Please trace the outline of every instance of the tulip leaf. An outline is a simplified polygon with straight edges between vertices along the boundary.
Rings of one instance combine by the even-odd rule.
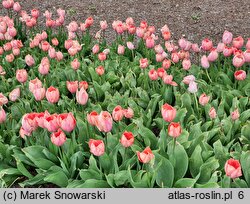
[[[249,188],[250,186],[250,151],[246,151],[248,152],[242,152],[240,160],[241,166],[242,166],[243,174],[248,185]]]

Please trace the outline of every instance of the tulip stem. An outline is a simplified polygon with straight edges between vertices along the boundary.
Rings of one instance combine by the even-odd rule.
[[[195,103],[197,111],[198,115],[199,113],[199,109],[197,97],[196,93],[194,93]]]
[[[173,138],[173,155],[174,155],[176,143],[176,138]]]
[[[212,82],[212,81],[206,68],[205,70],[206,74],[210,82],[211,84]]]

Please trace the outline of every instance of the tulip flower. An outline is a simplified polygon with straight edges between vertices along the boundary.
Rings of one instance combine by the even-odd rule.
[[[112,129],[113,122],[112,117],[110,113],[106,111],[103,111],[99,114],[98,119],[98,123],[96,125],[99,130],[99,131],[104,132],[110,132]]]
[[[56,130],[58,131],[52,133],[51,136],[51,142],[57,146],[62,146],[65,142],[67,138],[66,137],[65,133],[60,129]]]
[[[123,116],[124,111],[123,113],[123,108],[122,107],[118,105],[119,106],[117,106],[113,109],[112,116],[115,121],[121,121],[122,120],[124,115]]]
[[[246,72],[243,70],[237,70],[239,71],[235,71],[234,75],[235,79],[240,81],[245,80],[246,76]]]
[[[100,156],[104,154],[105,152],[105,146],[103,141],[102,140],[98,140],[90,139],[88,144],[89,144],[90,151],[93,155],[98,156]]]
[[[5,111],[1,106],[0,108],[0,124],[6,121],[6,115]]]
[[[151,147],[147,147],[142,151],[144,152],[138,152],[140,151],[135,152],[137,153],[137,156],[140,162],[144,163],[148,163],[154,158],[154,154],[153,154],[151,149],[149,148]]]
[[[71,113],[67,113],[59,114],[57,118],[58,120],[57,119],[58,124],[61,128],[63,130],[67,132],[70,132],[74,130],[76,126],[76,120],[73,114],[70,112]]]
[[[171,122],[168,127],[168,135],[174,138],[176,138],[180,136],[182,131],[182,129],[180,123]]]
[[[237,120],[240,116],[240,114],[238,108],[236,109],[232,112],[231,111],[231,116],[232,120]]]
[[[84,88],[83,86],[81,89],[76,91],[76,99],[79,104],[84,105],[87,103],[88,99],[88,94]]]
[[[127,147],[131,146],[134,142],[134,136],[132,132],[127,132],[125,131],[122,135],[121,139],[120,140],[120,144],[121,142],[122,146]]]
[[[241,165],[239,161],[231,158],[232,159],[227,160],[227,161],[224,168],[226,173],[226,177],[227,176],[233,179],[237,178],[241,176],[242,176]]]
[[[210,96],[208,96],[204,93],[200,95],[199,99],[199,103],[203,106],[204,106],[209,102],[210,98]]]
[[[59,101],[60,95],[59,90],[56,88],[52,86],[51,86],[47,89],[46,94],[46,99],[47,99],[49,103],[57,103]]]
[[[176,115],[176,109],[170,105],[166,103],[161,107],[161,111],[163,119],[167,122],[169,122],[173,121]]]

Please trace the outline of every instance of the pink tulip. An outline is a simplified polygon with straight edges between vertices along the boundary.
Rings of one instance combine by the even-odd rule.
[[[173,121],[176,116],[176,109],[170,105],[166,103],[161,107],[161,112],[163,119],[167,122],[169,122]]]
[[[98,54],[98,58],[101,62],[102,61],[106,60],[107,57],[105,53],[102,52]]]
[[[202,42],[202,45],[201,46],[204,51],[208,51],[212,49],[213,45],[212,41],[206,38],[206,40],[205,38]]]
[[[133,108],[132,110],[129,106],[127,109],[123,109],[123,113],[126,118],[133,118],[134,114]]]
[[[82,86],[86,91],[88,88],[88,82],[86,81],[82,81],[80,82],[79,83],[79,87],[81,90]]]
[[[33,66],[35,63],[34,58],[30,55],[29,54],[25,56],[25,61],[28,66]]]
[[[33,93],[35,89],[40,88],[42,88],[42,82],[37,78],[34,79],[29,81],[29,90]]]
[[[86,28],[90,27],[93,23],[94,21],[92,17],[89,17],[85,20]]]
[[[28,132],[23,129],[23,127],[21,127],[19,131],[20,136],[23,138],[25,138],[25,136],[31,136],[31,132]]]
[[[122,146],[126,147],[126,148],[132,145],[133,145],[134,141],[134,136],[132,132],[129,132],[125,131],[122,135],[121,139],[120,140],[120,144],[121,142]]]
[[[9,54],[5,56],[6,61],[10,63],[14,61],[15,58],[13,54]]]
[[[236,109],[232,112],[231,111],[231,116],[232,120],[237,120],[240,116],[240,114],[238,108]]]
[[[36,122],[36,118],[35,120],[37,114],[35,113],[29,113],[25,114],[22,118],[22,127],[25,131],[30,133],[35,130],[37,129],[38,125],[37,120]]]
[[[50,115],[44,118],[44,127],[50,132],[56,132],[59,128],[60,127],[58,123],[58,118],[57,120],[58,115],[56,114],[52,114],[54,115]]]
[[[3,0],[2,3],[3,7],[7,9],[8,9],[12,8],[14,4],[14,0]]]
[[[117,52],[119,55],[123,55],[125,51],[125,47],[122,45],[118,45],[118,49]]]
[[[78,88],[78,81],[67,81],[66,84],[67,88],[69,91],[70,92],[73,94],[74,92],[75,94]]]
[[[247,50],[243,53],[245,61],[246,62],[250,62],[250,49]]]
[[[182,62],[182,66],[184,70],[189,70],[191,66],[191,61],[188,59],[184,59]]]
[[[174,63],[178,63],[180,58],[179,59],[179,54],[175,52],[174,51],[171,55],[171,58]]]
[[[65,133],[60,129],[57,130],[57,131],[51,134],[51,142],[57,146],[62,146],[65,142],[67,138],[66,137]]]
[[[145,69],[147,66],[148,68],[148,63],[149,65],[148,60],[147,58],[142,58],[139,60],[140,64],[140,68]]]
[[[206,69],[208,69],[210,65],[208,59],[206,55],[203,55],[201,58],[201,66]]]
[[[71,63],[71,67],[75,70],[76,70],[80,67],[80,63],[76,57]]]
[[[211,119],[215,119],[217,115],[216,111],[214,107],[212,107],[209,111],[209,115]]]
[[[234,47],[238,49],[242,48],[242,47],[244,44],[244,39],[240,36],[236,38],[233,38],[233,43],[232,41],[233,47]]]
[[[147,37],[146,42],[146,47],[150,49],[151,48],[153,48],[155,44],[154,39],[150,36],[151,37]]]
[[[164,59],[162,62],[162,67],[165,69],[169,69],[171,65],[171,61],[168,59]]]
[[[18,69],[16,72],[16,77],[17,81],[20,81],[18,82],[23,83],[27,81],[28,75],[26,70],[24,69]]]
[[[87,114],[87,121],[88,121],[90,125],[94,126],[98,124],[98,116],[99,114],[95,111],[90,112],[92,113]]]
[[[176,138],[180,136],[182,131],[182,129],[180,123],[171,122],[168,127],[168,135],[174,138]]]
[[[246,49],[249,50],[250,50],[250,38],[248,38],[246,45]]]
[[[100,76],[104,74],[105,71],[103,66],[99,65],[101,66],[99,66],[95,69],[96,73]]]
[[[122,107],[118,105],[119,106],[117,106],[113,109],[112,116],[115,121],[121,121],[122,120],[124,115],[123,114],[123,108]]]
[[[72,21],[72,23],[71,21],[67,27],[68,31],[71,32],[76,32],[78,29],[78,25],[76,21]]]
[[[153,154],[151,149],[149,148],[151,147],[147,147],[142,151],[144,152],[138,152],[140,151],[135,152],[137,153],[138,160],[143,163],[148,163],[154,158],[154,154]]]
[[[242,54],[236,54],[233,58],[233,65],[237,68],[238,68],[244,65],[245,61],[244,55]]]
[[[153,80],[157,80],[158,78],[158,74],[156,70],[155,69],[151,69],[148,73],[150,79]]]
[[[92,49],[93,54],[97,54],[98,53],[100,49],[98,44],[95,44]]]
[[[58,46],[59,42],[57,38],[53,38],[51,41],[54,46]]]
[[[96,124],[96,125],[99,130],[99,131],[104,132],[110,132],[112,129],[112,124],[113,122],[112,117],[109,112],[105,111],[103,111],[99,114],[98,119],[98,124]]]
[[[132,50],[135,49],[135,48],[132,42],[127,42],[127,45],[128,49]]]
[[[192,81],[195,81],[195,76],[193,75],[189,75],[185,77],[184,77],[182,82],[188,85],[190,85],[188,84]]]
[[[198,44],[192,44],[192,46],[191,46],[193,51],[196,53],[200,52],[200,48],[199,48]]]
[[[108,25],[106,20],[104,21],[100,21],[100,25],[102,31],[103,30],[107,29]]]
[[[19,3],[17,2],[15,2],[13,6],[13,10],[17,12],[19,12],[21,9],[21,7]]]
[[[227,160],[227,161],[224,168],[227,176],[233,179],[237,178],[241,176],[242,176],[242,174],[241,165],[239,161],[231,158],[232,159]]]
[[[9,93],[9,97],[10,101],[14,101],[13,102],[17,100],[20,96],[20,88],[16,88]]]
[[[208,61],[211,62],[215,62],[213,61],[217,60],[218,56],[218,53],[216,49],[212,49],[208,56],[207,57]]]
[[[233,34],[230,32],[229,31],[225,30],[223,34],[222,41],[224,44],[230,44],[231,43],[233,38]]]
[[[90,139],[88,144],[89,144],[90,151],[93,155],[98,156],[100,156],[104,154],[105,152],[105,146],[103,141],[102,140],[98,140]]]
[[[58,123],[62,130],[67,131],[65,132],[70,132],[74,130],[76,126],[76,120],[72,113],[70,112],[71,113],[67,113],[59,114],[57,118],[58,119]]]
[[[233,51],[234,50],[230,47],[225,46],[223,51],[223,55],[226,57],[228,57],[232,55]]]
[[[237,70],[239,71],[235,71],[234,75],[235,79],[240,81],[245,80],[246,76],[246,72],[243,70]]]
[[[163,82],[166,84],[174,86],[177,86],[177,83],[173,81],[173,76],[172,75],[168,75],[167,73],[163,75],[165,76],[162,77]]]
[[[198,90],[197,83],[193,81],[192,80],[189,84],[188,91],[191,93],[196,93]]]
[[[203,106],[204,106],[209,102],[210,98],[210,96],[208,96],[204,93],[200,95],[199,99],[199,103]]]
[[[2,106],[8,103],[8,98],[1,93],[0,94],[0,106]]]
[[[223,51],[225,47],[225,44],[220,42],[221,43],[218,43],[216,50],[218,53],[224,52]]]
[[[76,99],[79,104],[84,105],[87,103],[88,99],[88,94],[84,88],[82,87],[81,89],[76,91]]]
[[[47,90],[43,87],[39,88],[35,88],[32,93],[33,93],[34,97],[35,97],[36,101],[42,101],[40,100],[44,99],[46,91]]]
[[[51,47],[49,43],[47,41],[43,41],[42,43],[41,41],[41,46],[40,46],[42,50],[42,51],[47,52],[50,48]]]
[[[3,108],[1,106],[0,109],[0,124],[1,124],[6,121],[6,114]]]
[[[50,62],[48,58],[47,57],[43,57],[45,58],[42,58],[41,63],[38,68],[39,73],[43,75],[45,75],[49,73],[50,66]]]
[[[165,69],[161,67],[162,68],[159,68],[157,69],[157,73],[158,77],[162,78],[166,73]]]
[[[60,95],[59,90],[56,88],[52,86],[50,86],[46,91],[46,99],[47,99],[49,103],[57,103],[59,101]]]

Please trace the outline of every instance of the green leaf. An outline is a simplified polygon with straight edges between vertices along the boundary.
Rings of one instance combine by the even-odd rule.
[[[33,175],[31,174],[30,173],[26,168],[21,161],[17,161],[17,168],[22,174],[30,179],[33,178]]]
[[[147,146],[150,146],[151,149],[156,149],[157,147],[157,138],[153,132],[149,129],[141,125],[140,125],[138,133],[144,138],[144,141]]]
[[[89,179],[84,182],[84,183],[77,186],[75,187],[78,188],[110,188],[110,186],[107,182],[103,180]]]
[[[154,167],[156,171],[156,182],[159,187],[172,187],[174,179],[174,168],[169,160],[162,156],[156,153],[155,154],[155,162]]]
[[[102,177],[99,172],[96,171],[92,169],[83,169],[81,170],[80,171],[80,175],[81,179],[85,181],[90,179],[94,178],[98,180],[102,180]]]
[[[193,187],[196,182],[196,179],[186,178],[182,178],[178,180],[174,185],[175,188],[189,188]]]
[[[44,178],[44,182],[45,181],[55,184],[60,187],[66,187],[68,184],[68,178],[63,171],[56,171],[58,172],[50,173]]]
[[[114,179],[115,183],[117,186],[124,185],[124,184],[127,180],[128,182],[129,176],[128,170],[125,170],[117,172],[114,176]]]
[[[242,152],[240,160],[241,166],[242,166],[243,174],[248,185],[249,188],[250,186],[250,151],[246,152]]]
[[[187,154],[185,150],[181,144],[176,143],[175,146],[174,153],[173,150],[173,144],[171,141],[168,146],[168,151],[169,159],[174,167],[174,179],[175,181],[180,179],[184,177],[188,168],[188,158]]]
[[[202,184],[196,184],[195,187],[198,188],[220,188],[219,184],[214,182],[208,182],[210,183]]]

